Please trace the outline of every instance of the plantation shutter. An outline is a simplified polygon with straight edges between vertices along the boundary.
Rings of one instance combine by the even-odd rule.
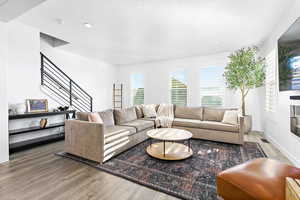
[[[171,103],[177,105],[186,106],[187,104],[187,86],[186,75],[184,71],[178,71],[180,72],[172,73],[170,78],[171,84]]]
[[[206,67],[200,69],[200,97],[201,105],[204,106],[218,107],[224,105],[225,87],[223,75],[224,71],[224,67]]]
[[[273,112],[275,111],[276,95],[276,51],[275,49],[269,53],[266,58],[266,98],[265,107],[266,111]]]
[[[134,96],[133,101],[133,105],[137,105],[144,104],[144,88],[138,88],[133,91],[135,95]]]
[[[132,103],[133,105],[137,105],[144,104],[144,76],[141,74],[133,74],[131,78],[132,78],[131,82],[132,86]]]

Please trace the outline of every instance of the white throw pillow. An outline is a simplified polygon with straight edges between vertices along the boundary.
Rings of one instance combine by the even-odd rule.
[[[147,105],[143,105],[142,109],[144,114],[145,119],[146,118],[149,118],[156,117],[157,113],[156,112],[156,105],[154,104],[151,104]]]
[[[234,110],[228,110],[226,111],[225,111],[222,122],[223,123],[235,125],[239,124],[238,123],[238,111]]]

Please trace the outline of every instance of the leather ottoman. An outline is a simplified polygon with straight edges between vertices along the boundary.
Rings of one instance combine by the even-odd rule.
[[[217,179],[217,189],[218,195],[227,200],[285,200],[285,178],[287,177],[300,178],[300,169],[277,161],[271,159],[263,158],[259,158],[231,168],[224,171],[218,174]]]

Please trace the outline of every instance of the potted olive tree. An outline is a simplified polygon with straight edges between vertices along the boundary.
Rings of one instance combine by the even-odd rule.
[[[252,122],[251,116],[246,115],[245,105],[245,101],[248,94],[251,89],[260,87],[264,85],[265,79],[265,59],[257,56],[258,49],[255,47],[249,47],[245,48],[242,48],[232,53],[229,57],[229,62],[225,69],[224,75],[227,87],[231,89],[240,91],[241,97],[241,105],[242,115],[245,116],[247,123],[249,127],[247,127],[250,132],[251,128],[251,120]]]

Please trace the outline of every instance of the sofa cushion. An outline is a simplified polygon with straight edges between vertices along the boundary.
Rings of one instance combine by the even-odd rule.
[[[154,123],[153,121],[145,120],[133,120],[135,121],[127,122],[120,125],[124,126],[122,125],[126,126],[135,127],[138,133],[139,132],[149,128],[153,128],[154,127]]]
[[[127,138],[127,137],[136,133],[136,129],[133,127],[124,126],[120,126],[116,125],[117,126],[109,126],[105,128],[105,132],[104,136],[105,140],[105,143],[107,143],[119,140],[125,137]]]
[[[175,117],[180,118],[191,119],[195,119],[202,120],[203,118],[203,108],[201,107],[195,107],[179,106],[175,106]]]
[[[156,117],[148,118],[144,118],[146,117],[140,119],[142,120],[151,121],[155,122],[157,119]]]
[[[135,107],[137,118],[139,119],[144,117],[143,111],[142,107],[144,106],[142,105],[136,105]]]
[[[90,122],[99,123],[103,124],[103,121],[99,114],[100,113],[89,113],[88,117],[88,121]]]
[[[223,124],[225,123],[210,121],[204,121],[191,119],[175,118],[173,122],[173,126],[186,127],[195,128],[212,130],[223,131],[234,132],[238,132],[239,130],[239,126],[237,125]]]
[[[158,109],[157,105],[153,104],[148,104],[150,105],[143,105],[142,109],[143,111],[144,117],[148,118],[155,117],[156,117],[157,113],[157,110],[155,109]]]
[[[129,108],[114,110],[115,123],[118,125],[120,125],[120,124],[135,120],[137,119],[136,111],[135,107],[131,107]]]
[[[222,123],[235,125],[238,124],[238,111],[234,110],[226,110],[224,114],[224,116],[222,122]]]
[[[155,104],[155,111],[157,112],[159,108],[160,104]]]
[[[231,109],[232,108],[227,109],[221,108],[211,108],[205,107],[203,111],[203,120],[206,121],[214,121],[221,122],[223,119],[224,114],[226,110],[238,110],[233,108]]]
[[[88,114],[89,116],[90,112],[76,112],[77,118],[78,120],[85,121],[89,121],[88,118]]]
[[[113,126],[115,125],[113,111],[112,109],[110,109],[100,112],[99,113],[99,114],[102,119],[105,126]]]

